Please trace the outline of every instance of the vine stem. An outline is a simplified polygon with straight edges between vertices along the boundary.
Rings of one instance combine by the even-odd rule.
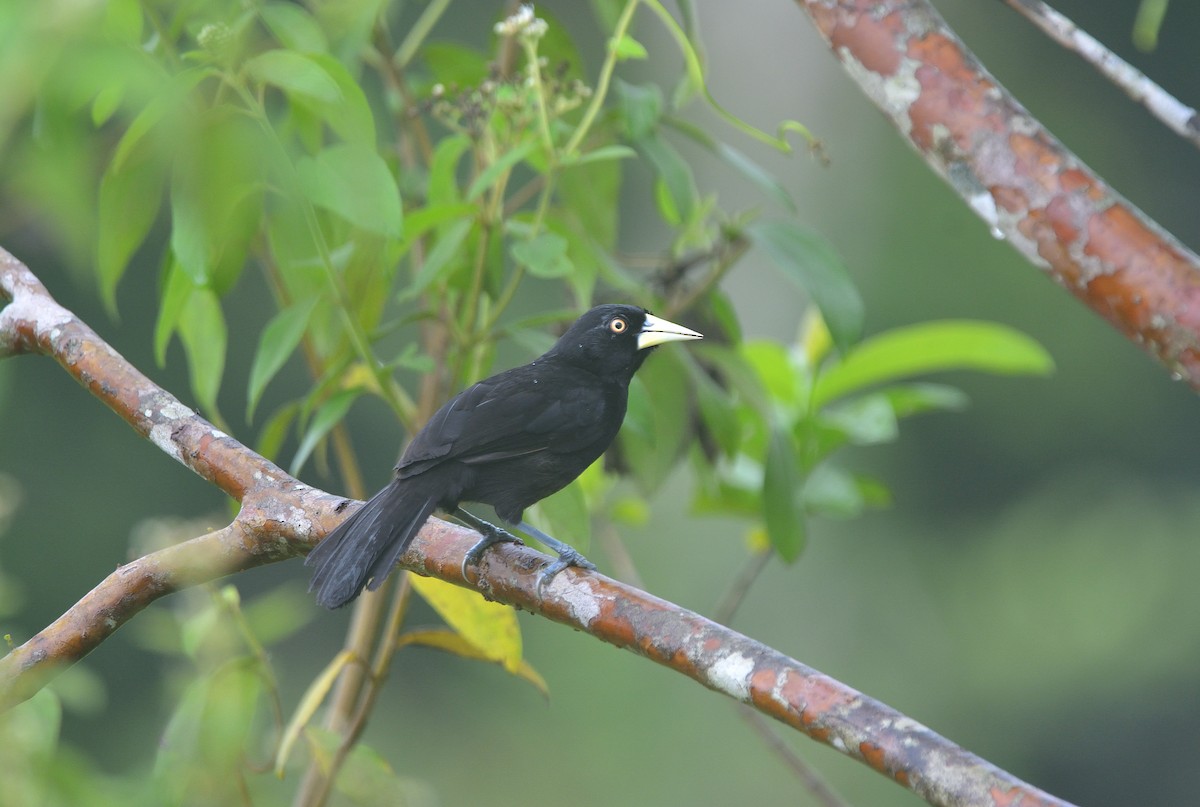
[[[628,0],[620,15],[607,47],[605,60],[600,72],[596,89],[579,125],[561,153],[568,158],[572,157],[583,142],[604,104],[617,61],[617,44],[628,32],[634,14],[641,0]]]

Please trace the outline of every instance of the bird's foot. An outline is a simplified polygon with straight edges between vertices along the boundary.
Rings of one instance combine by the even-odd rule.
[[[552,578],[569,566],[595,571],[597,567],[577,550],[571,546],[550,536],[525,522],[521,522],[518,526],[520,530],[535,538],[558,555],[557,559],[546,566],[540,571],[537,580],[537,589],[539,596],[543,595],[545,586],[550,582]]]
[[[472,566],[478,566],[484,552],[494,544],[509,542],[518,544],[523,543],[518,537],[501,528],[479,518],[459,507],[454,514],[460,519],[481,534],[482,538],[465,553],[461,568],[461,572],[464,580],[469,580],[468,573],[468,568]]]
[[[545,586],[550,582],[552,578],[569,566],[572,566],[588,570],[595,570],[597,566],[572,547],[564,543],[558,553],[558,558],[543,568],[540,572],[537,579],[537,590],[540,597],[543,593]]]
[[[550,536],[523,520],[517,527],[523,532],[531,536],[557,554],[557,559],[548,564],[539,572],[536,585],[539,596],[543,595],[545,586],[559,573],[567,567],[572,566],[587,570],[596,570],[596,565],[571,546]],[[460,507],[453,512],[455,516],[481,534],[482,538],[468,550],[464,557],[461,569],[464,580],[469,580],[467,568],[478,565],[486,549],[495,544],[504,542],[523,543],[520,538],[505,530],[477,517]]]

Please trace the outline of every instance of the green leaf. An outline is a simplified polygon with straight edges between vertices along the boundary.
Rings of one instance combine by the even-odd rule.
[[[420,57],[424,60],[434,80],[448,87],[476,87],[486,79],[488,74],[488,60],[479,50],[456,43],[446,42],[427,42],[419,50]]]
[[[113,172],[121,171],[125,162],[142,144],[142,140],[165,120],[174,123],[173,116],[184,108],[185,101],[189,93],[205,78],[213,74],[207,69],[194,69],[184,71],[173,78],[169,87],[155,96],[132,121],[116,146],[109,168]],[[170,131],[160,139],[170,140]]]
[[[173,167],[170,198],[172,215],[171,247],[176,259],[197,286],[208,286],[220,294],[228,291],[240,276],[251,241],[259,226],[263,212],[262,198],[265,169],[263,154],[265,146],[261,129],[228,108],[216,108],[200,120],[177,155]]]
[[[750,367],[741,349],[713,343],[700,343],[689,349],[702,359],[716,367],[722,378],[723,385],[735,391],[740,397],[760,414],[765,416],[771,409],[771,401],[764,381],[755,370]]]
[[[294,401],[281,407],[274,412],[261,429],[254,449],[261,455],[274,462],[278,462],[279,452],[291,426],[300,410],[300,405]]]
[[[179,318],[195,287],[187,274],[179,265],[172,254],[168,253],[164,276],[164,284],[154,334],[154,351],[156,363],[161,367],[165,365],[166,350],[178,324]]]
[[[785,153],[790,153],[792,149],[785,136],[789,132],[800,133],[811,145],[817,142],[807,128],[795,121],[786,121],[778,126],[779,135],[772,137],[729,112],[716,101],[706,85],[702,57],[690,40],[687,33],[659,0],[644,0],[644,5],[657,14],[674,38],[683,55],[689,87],[683,87],[677,97],[684,98],[692,87],[700,91],[714,112],[730,124],[744,133]]]
[[[1159,34],[1169,5],[1169,0],[1140,0],[1133,26],[1132,37],[1134,45],[1142,52],[1151,53],[1155,51],[1157,47]]]
[[[337,86],[339,93],[337,98],[331,102],[309,96],[294,96],[293,101],[301,107],[310,109],[338,135],[348,143],[374,151],[376,147],[376,130],[373,112],[361,85],[342,63],[332,56],[324,53],[316,53],[307,57],[329,75]]]
[[[425,290],[429,285],[455,269],[459,265],[456,259],[461,257],[461,248],[474,223],[472,219],[465,219],[451,224],[441,234],[433,248],[428,253],[425,260],[413,282],[401,292],[401,297],[407,299],[417,296]]]
[[[468,219],[473,218],[477,211],[477,206],[466,202],[454,204],[450,203],[424,206],[405,214],[404,227],[404,240],[410,244],[428,232],[457,219]]]
[[[834,399],[869,386],[925,373],[954,370],[975,370],[996,374],[1048,375],[1053,369],[1053,361],[1047,352],[1031,338],[1009,327],[993,323],[963,320],[945,320],[894,329],[864,341],[837,363],[823,370],[814,391],[814,404],[819,407]]]
[[[506,174],[518,163],[534,152],[540,145],[536,140],[529,140],[502,155],[483,170],[471,184],[465,197],[472,202],[494,185],[499,180],[501,176]]]
[[[637,148],[653,166],[678,215],[674,218],[668,211],[663,210],[665,219],[677,218],[680,222],[690,219],[698,199],[698,195],[691,167],[675,148],[654,134],[637,141]]]
[[[560,164],[561,167],[573,167],[598,162],[632,158],[637,156],[637,152],[628,146],[617,144],[611,144],[576,156],[563,159]]]
[[[205,286],[209,282],[212,265],[212,259],[209,248],[209,234],[201,201],[196,193],[189,188],[187,183],[176,178],[171,184],[170,202],[171,206],[171,248],[180,268],[188,274],[195,286]]]
[[[691,434],[691,397],[688,386],[688,373],[675,349],[660,350],[648,363],[648,367],[636,376],[630,387],[629,404],[625,425],[620,432],[621,449],[642,489],[647,491],[657,489],[666,479],[671,469],[684,450],[687,437]]]
[[[182,802],[184,778],[178,775],[182,766],[195,763],[199,756],[197,748],[203,714],[212,680],[208,675],[191,680],[177,700],[177,704],[158,742],[153,771],[153,776],[162,797],[169,797],[172,804]]]
[[[798,213],[794,199],[783,183],[744,153],[725,143],[715,139],[704,129],[690,122],[677,117],[668,117],[663,121],[673,129],[688,137],[708,150],[732,167],[760,189],[764,194],[775,201],[793,215]]]
[[[698,365],[693,362],[692,384],[702,421],[724,454],[733,455],[740,448],[742,432],[733,399]]]
[[[891,403],[885,395],[879,394],[860,397],[821,412],[821,420],[827,425],[832,425],[845,435],[850,442],[856,445],[871,445],[894,441],[898,435],[899,429],[896,413]]]
[[[269,2],[260,7],[259,12],[274,37],[287,49],[304,53],[325,52],[328,48],[328,42],[322,29],[310,12],[299,4],[280,2]]]
[[[692,504],[692,512],[697,515],[718,513],[762,520],[764,512],[762,490],[764,472],[762,465],[744,454],[739,454],[728,460],[723,460],[713,467],[705,463],[695,463],[693,467],[701,484]]]
[[[275,86],[288,94],[330,103],[337,102],[341,97],[341,91],[337,83],[326,69],[312,58],[289,50],[276,49],[263,52],[247,61],[244,66],[245,73],[258,81]]]
[[[627,137],[636,144],[653,134],[657,127],[661,116],[663,101],[661,89],[655,84],[633,85],[617,79],[613,85],[617,95],[618,107],[625,125]]]
[[[458,182],[458,166],[464,153],[471,147],[471,140],[465,135],[452,135],[441,140],[434,151],[434,156],[430,165],[427,195],[427,204],[432,207],[436,205],[457,203],[461,201]]]
[[[610,262],[608,254],[600,245],[601,230],[606,226],[608,217],[603,215],[589,222],[583,211],[559,209],[548,212],[544,222],[547,231],[564,239],[566,244],[565,260],[570,268],[563,276],[574,294],[576,310],[591,308],[593,291],[602,268]],[[601,183],[596,188],[596,194],[603,193],[605,184]],[[614,206],[610,211],[614,213],[618,210]],[[569,205],[564,196],[564,206]],[[560,191],[565,187],[560,183]]]
[[[591,0],[590,5],[601,30],[607,31],[616,29],[624,4],[621,0]]]
[[[402,233],[402,212],[398,188],[386,163],[377,153],[364,147],[351,144],[338,144],[322,150],[315,158],[300,158],[296,167],[305,194],[313,203],[342,217],[355,226],[391,238],[399,238]]]
[[[180,314],[178,325],[179,334],[188,358],[192,389],[201,407],[210,417],[217,413],[217,395],[219,391],[224,367],[227,337],[226,325],[217,295],[209,289],[195,289]]]
[[[93,125],[98,128],[102,126],[109,120],[119,107],[124,95],[124,87],[115,84],[101,90],[94,99],[91,111],[91,118]]]
[[[6,742],[12,742],[16,747],[6,747],[5,783],[15,775],[15,770],[6,766],[13,764],[22,758],[49,762],[63,750],[59,747],[63,708],[59,696],[50,687],[38,691],[28,699],[10,707],[5,715],[2,730]],[[48,767],[36,774],[40,792],[46,785],[45,777],[53,768]],[[47,794],[39,792],[38,800]],[[14,795],[11,791],[5,795]]]
[[[881,391],[882,395],[886,396],[897,417],[901,418],[930,411],[959,411],[966,408],[969,402],[966,394],[957,388],[942,384],[915,382],[889,386]]]
[[[564,488],[537,503],[537,518],[544,523],[544,529],[550,535],[561,540],[582,551],[586,551],[591,542],[591,520],[583,490],[578,480],[574,480]]]
[[[413,575],[410,578],[414,589],[439,615],[452,629],[491,660],[501,663],[508,672],[515,673],[519,668],[522,656],[522,639],[515,611],[508,606],[486,600],[477,592],[456,586],[431,578]]]
[[[98,226],[97,271],[101,295],[111,314],[116,312],[116,288],[128,265],[130,259],[147,236],[161,206],[165,170],[154,158],[146,158],[126,161],[121,171],[115,171],[110,164],[101,179],[98,202]]]
[[[551,232],[543,232],[531,239],[515,241],[509,250],[513,259],[527,268],[531,275],[542,278],[552,278],[563,277],[571,273],[572,265],[566,256],[567,242],[563,237]]]
[[[820,311],[839,350],[845,352],[861,338],[864,319],[863,303],[842,262],[827,242],[790,221],[753,223],[746,231],[756,243],[761,244],[778,266],[807,293]]]
[[[740,352],[747,365],[752,368],[761,381],[762,385],[774,401],[791,406],[800,402],[801,375],[789,356],[787,348],[777,342],[763,339],[757,339],[743,343]]]
[[[648,53],[645,47],[640,43],[627,34],[625,34],[615,41],[610,41],[610,45],[618,62],[633,59],[648,59]]]
[[[337,392],[320,405],[309,424],[289,470],[293,476],[297,475],[312,452],[333,427],[345,416],[354,402],[364,391],[360,388],[356,387]]]
[[[792,563],[797,559],[803,550],[806,538],[804,514],[800,504],[800,476],[798,472],[792,444],[787,433],[781,429],[772,428],[769,440],[762,487],[762,514],[771,545],[785,562]]]
[[[808,512],[825,517],[844,519],[854,518],[861,514],[866,505],[862,491],[854,477],[845,471],[826,464],[816,467],[806,481],[803,493],[803,502]]]
[[[104,7],[104,18],[101,29],[105,38],[131,45],[140,43],[143,31],[143,13],[140,3],[136,0],[109,0]]]
[[[276,314],[262,331],[249,376],[247,420],[251,420],[265,387],[281,368],[300,342],[318,300],[314,297],[296,302]]]

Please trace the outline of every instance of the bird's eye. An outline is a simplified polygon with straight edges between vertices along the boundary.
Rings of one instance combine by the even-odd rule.
[[[628,327],[627,321],[621,317],[615,317],[609,324],[609,329],[612,333],[617,334],[625,332]]]

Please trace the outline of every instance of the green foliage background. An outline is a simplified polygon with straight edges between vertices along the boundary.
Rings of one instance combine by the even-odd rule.
[[[736,627],[897,707],[974,751],[1061,796],[1084,804],[1181,803],[1195,787],[1197,630],[1196,453],[1191,447],[1196,397],[996,241],[903,146],[845,77],[790,2],[698,5],[711,92],[735,114],[770,131],[783,118],[800,118],[824,143],[832,164],[778,155],[695,103],[685,120],[754,158],[796,198],[797,220],[839,252],[865,301],[867,336],[937,319],[998,320],[1034,336],[1056,359],[1052,378],[948,377],[969,394],[969,410],[906,421],[899,441],[848,449],[845,466],[888,485],[893,505],[851,521],[815,519],[797,564],[771,563],[737,616]],[[797,785],[721,699],[631,657],[533,618],[522,617],[524,656],[550,686],[550,699],[498,668],[418,648],[400,654],[343,797],[395,804],[397,776],[409,803],[805,803]],[[340,646],[346,615],[318,613],[302,592],[308,576],[293,562],[235,577],[237,590],[189,591],[145,613],[55,686],[63,704],[41,697],[5,726],[0,751],[0,804],[35,804],[37,786],[53,790],[47,803],[201,803],[227,791],[246,712],[270,720],[269,688],[248,659],[243,619],[267,649],[285,716]],[[95,139],[52,115],[63,108],[102,118],[158,88],[133,84],[122,98],[104,98],[113,75],[138,74],[139,66],[101,57],[81,62],[40,115],[2,117],[0,243],[30,264],[57,297],[166,388],[228,421],[230,432],[253,444],[266,417],[309,389],[300,361],[282,364],[250,424],[244,417],[260,336],[277,309],[278,290],[223,260],[202,237],[167,230],[165,213],[116,226],[105,218],[104,193],[137,194],[154,180],[154,161],[117,188],[97,184],[122,128]],[[4,632],[19,640],[49,622],[123,558],[223,523],[229,509],[216,492],[134,436],[48,361],[28,358],[0,363],[0,606]],[[1200,243],[1192,196],[1200,176],[1197,156],[1001,7],[949,1],[939,5],[988,66],[1093,167],[1187,243]],[[769,193],[679,131],[653,135],[630,124],[641,158],[627,162],[617,218],[584,220],[629,256],[693,244],[715,188],[722,210],[774,209]],[[672,472],[650,500],[645,524],[618,526],[649,591],[710,614],[747,556],[747,518],[691,512],[703,465]],[[390,209],[364,151],[321,149],[295,169],[331,233],[347,211],[368,234],[343,275],[369,287],[413,219]],[[1173,3],[1154,55],[1131,50],[1127,3],[1059,5],[1186,100],[1199,91],[1189,47],[1200,27],[1197,11]],[[745,334],[791,346],[802,332],[805,296],[763,249],[750,252],[722,281]],[[408,322],[384,341],[401,386],[353,406],[349,426],[372,486],[382,482],[402,440],[406,385],[428,366],[402,346],[416,328]],[[219,217],[231,244],[248,238],[243,221],[271,203],[249,181],[272,167],[250,159],[219,176],[173,176],[195,192],[163,199],[177,219]],[[652,58],[623,64],[614,90],[630,120],[669,97],[681,67],[669,34],[644,10],[633,32]],[[430,62],[478,71],[460,48],[489,48],[496,4],[458,3],[435,27]],[[788,737],[855,804],[915,804],[917,799],[824,748]],[[517,297],[513,318],[586,305],[591,287],[557,285],[558,245],[543,241],[524,256],[548,276]],[[260,59],[247,75],[312,106],[356,96],[341,81],[335,95],[317,72]],[[47,87],[36,73],[9,74],[3,65],[36,63],[12,25],[0,27],[0,70],[12,108]],[[605,52],[592,11],[580,4],[546,4],[579,45],[590,84]],[[529,319],[528,335],[473,354],[462,374],[526,360],[551,322]],[[204,279],[176,300],[181,340],[167,341],[160,304],[173,269],[160,265],[164,243],[173,246],[183,276]],[[254,130],[211,120],[220,142],[182,131],[179,148],[237,148]],[[297,784],[296,767],[284,781],[247,772],[256,804],[287,803]],[[196,335],[217,318],[229,327],[219,393],[212,380],[217,345]],[[339,143],[363,142],[368,132],[352,107],[334,112]],[[765,434],[752,435],[768,465],[796,473]],[[319,449],[303,470],[310,481],[336,489]],[[132,26],[134,3],[114,3],[105,25]],[[47,19],[70,30],[71,4],[47,4]],[[644,374],[650,384],[677,376],[659,356]],[[141,230],[150,240],[144,249],[101,234]],[[417,5],[398,11],[397,38],[420,16]],[[287,437],[281,456],[290,461],[311,430]],[[219,703],[198,734],[184,717]],[[769,368],[779,354],[764,344],[748,360]],[[270,767],[270,748],[254,746],[250,764]],[[0,2],[0,20],[18,19],[21,4]],[[243,699],[204,700],[207,691],[238,692]],[[642,474],[658,478],[667,468],[645,459]],[[696,167],[689,178],[664,141]],[[438,621],[420,605],[413,623]],[[120,284],[115,265],[134,256]],[[357,177],[349,194],[336,180]]]

